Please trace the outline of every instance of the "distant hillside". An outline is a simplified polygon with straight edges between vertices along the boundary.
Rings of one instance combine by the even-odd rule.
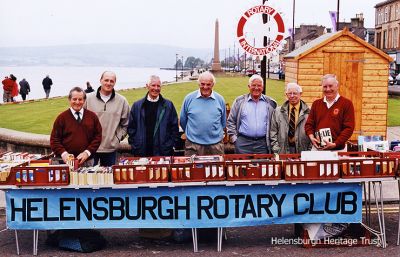
[[[0,47],[0,66],[45,66],[49,65],[54,66],[119,66],[142,67],[173,67],[176,60],[176,54],[179,54],[179,59],[183,55],[185,60],[189,56],[193,56],[209,62],[212,57],[212,49],[194,49],[160,45],[138,44],[88,44],[84,45],[71,45],[59,46],[37,47]]]

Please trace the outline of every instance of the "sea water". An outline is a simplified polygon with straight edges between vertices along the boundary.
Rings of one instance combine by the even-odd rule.
[[[117,79],[115,87],[116,90],[120,89],[137,88],[144,87],[148,79],[151,75],[158,75],[161,79],[162,82],[167,81],[175,81],[176,70],[162,70],[158,68],[119,67],[91,67],[51,66],[47,67],[43,66],[10,66],[6,67],[0,67],[0,77],[2,81],[5,76],[12,74],[17,77],[17,83],[24,78],[30,83],[31,91],[27,97],[27,99],[37,99],[44,98],[45,94],[42,85],[42,81],[45,76],[49,75],[53,82],[50,94],[50,97],[68,95],[69,91],[72,87],[79,86],[86,90],[86,82],[89,81],[93,88],[97,89],[100,84],[99,80],[101,75],[104,71],[112,71],[116,73]],[[0,102],[2,102],[2,96],[3,92],[2,85],[0,91],[1,93]],[[22,100],[20,94],[16,100]]]

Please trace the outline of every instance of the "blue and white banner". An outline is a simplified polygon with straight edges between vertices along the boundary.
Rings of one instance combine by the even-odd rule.
[[[331,17],[332,27],[332,32],[337,32],[337,11],[329,11],[330,19]]]
[[[192,228],[252,226],[268,224],[307,223],[356,223],[361,222],[362,214],[362,192],[361,185],[356,183],[348,184],[332,183],[330,184],[300,184],[292,185],[286,184],[275,186],[258,185],[222,186],[198,186],[145,188],[131,189],[64,189],[8,190],[6,194],[7,216],[7,225],[9,229],[41,229],[114,228]]]

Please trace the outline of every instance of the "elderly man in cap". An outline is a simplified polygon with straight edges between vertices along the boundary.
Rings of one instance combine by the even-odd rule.
[[[309,138],[305,133],[304,126],[310,112],[309,108],[305,102],[301,100],[302,88],[296,83],[288,83],[285,88],[285,94],[287,99],[282,106],[276,108],[272,116],[270,132],[271,145],[273,153],[279,154],[280,153],[299,153],[302,151],[307,151],[311,149],[311,143]]]
[[[272,114],[277,105],[275,100],[263,94],[263,78],[259,75],[256,74],[251,76],[248,83],[249,93],[240,96],[235,99],[230,112],[227,123],[227,130],[232,143],[234,143],[236,153],[257,153],[259,154],[271,152],[269,133]]]

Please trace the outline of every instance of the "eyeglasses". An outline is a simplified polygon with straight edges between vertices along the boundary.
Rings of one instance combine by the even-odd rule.
[[[287,92],[286,95],[289,96],[297,96],[301,94],[298,92]]]

